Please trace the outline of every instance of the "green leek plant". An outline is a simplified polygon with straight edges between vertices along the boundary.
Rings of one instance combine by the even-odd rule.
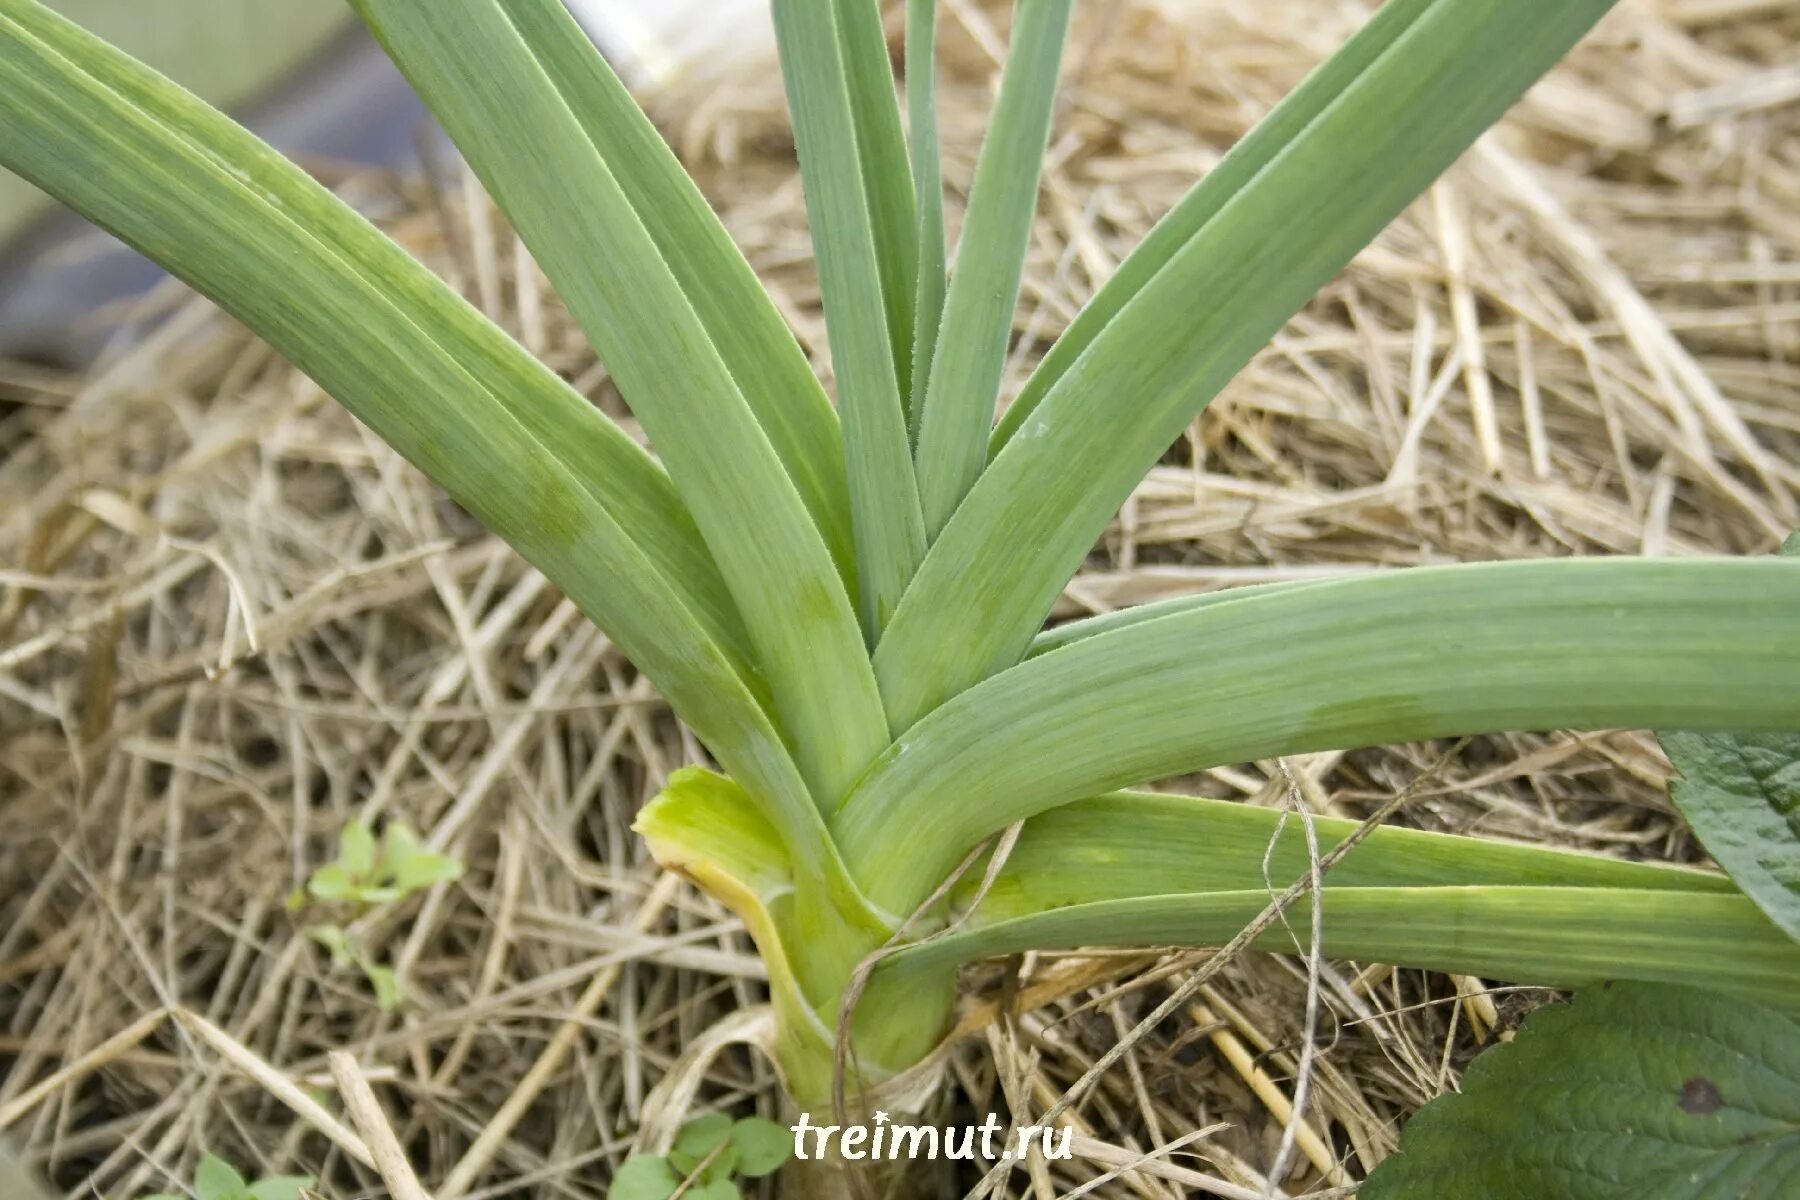
[[[334,196],[218,113],[32,0],[0,0],[0,160],[157,260],[267,339],[547,575],[639,666],[705,744],[722,772],[683,770],[639,819],[656,856],[740,913],[767,964],[777,1018],[776,1057],[795,1100],[820,1103],[843,1060],[871,1087],[927,1059],[949,1025],[961,963],[1032,948],[1222,942],[1267,904],[1262,852],[1274,838],[1276,869],[1297,872],[1305,856],[1274,813],[1213,801],[1116,790],[1223,764],[1310,751],[1517,729],[1635,727],[1749,731],[1800,728],[1800,561],[1545,561],[1419,569],[1178,600],[1043,631],[1054,600],[1138,480],[1260,346],[1606,12],[1610,0],[1390,0],[1171,211],[1056,343],[997,427],[993,423],[1073,0],[1021,0],[953,271],[947,265],[932,86],[933,2],[907,3],[905,121],[875,0],[773,0],[824,301],[837,404],[696,187],[558,0],[352,0],[353,6],[438,115],[590,337],[658,454],[650,454]],[[1725,879],[1710,875],[1384,828],[1358,847],[1325,888],[1327,952],[1559,986],[1609,978],[1703,984],[1791,1010],[1800,1004],[1800,949]],[[1001,830],[1023,826],[986,888],[945,883]]]

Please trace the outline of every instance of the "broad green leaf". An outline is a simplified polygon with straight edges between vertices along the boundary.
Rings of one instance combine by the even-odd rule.
[[[839,30],[840,6],[853,0],[774,0],[775,25],[804,184],[805,199],[820,276],[843,430],[858,564],[861,619],[870,645],[877,640],[925,552],[925,538],[880,265],[881,254],[872,222],[852,93]]]
[[[832,0],[836,7],[837,32],[855,129],[856,147],[871,224],[899,392],[903,400],[910,394],[919,242],[914,187],[881,11],[881,0]]]
[[[1300,818],[1244,803],[1169,794],[1117,793],[1075,801],[1030,818],[981,902],[980,918],[991,922],[1077,904],[1169,894],[1253,890],[1267,885],[1284,886],[1308,869],[1305,837]],[[1732,894],[1730,879],[1684,868],[1628,862],[1582,853],[1386,826],[1375,830],[1330,873],[1327,887],[1512,886],[1602,887]],[[1359,827],[1356,821],[1316,816],[1311,820],[1322,852],[1327,852]],[[975,870],[958,886],[958,902],[966,902],[985,882]]]
[[[1662,732],[1659,739],[1681,776],[1670,783],[1670,795],[1709,853],[1769,918],[1800,942],[1800,732],[1744,733]]]
[[[282,1176],[268,1178],[252,1184],[248,1189],[249,1200],[301,1200],[302,1193],[314,1186],[315,1180],[309,1176]]]
[[[385,830],[386,845],[382,865],[398,894],[403,896],[424,888],[459,879],[463,873],[463,864],[456,859],[426,850],[414,832],[402,822],[392,822]]]
[[[736,1184],[730,1178],[717,1178],[706,1182],[691,1190],[690,1194],[697,1200],[739,1200],[741,1194]]]
[[[827,547],[771,443],[692,304],[608,163],[570,107],[577,100],[561,91],[501,0],[476,0],[450,7],[428,0],[355,0],[353,6],[445,127],[512,222],[596,348],[675,480],[742,614],[781,722],[811,793],[820,806],[834,804],[888,737],[857,616]]]
[[[351,879],[350,874],[341,863],[331,863],[319,867],[309,878],[305,889],[314,898],[329,902],[343,902],[357,898],[360,892],[360,885]]]
[[[1659,739],[1681,776],[1670,784],[1670,796],[1713,857],[1774,922],[1800,941],[1800,730],[1760,734],[1663,732]],[[1800,535],[1789,536],[1780,555],[1800,561]]]
[[[420,852],[395,865],[395,887],[403,895],[441,883],[452,882],[461,878],[464,869],[462,863],[453,858],[428,852]]]
[[[1693,988],[1621,983],[1583,989],[1570,1004],[1540,1009],[1528,1018],[1514,1040],[1480,1054],[1465,1074],[1461,1091],[1429,1103],[1403,1128],[1399,1152],[1379,1165],[1358,1193],[1362,1200],[1515,1200],[1779,1200],[1793,1196],[1800,1181],[1800,1024],[1791,1005],[1783,1012]]]
[[[911,351],[910,394],[902,397],[907,401],[910,434],[916,443],[919,415],[931,370],[947,287],[945,220],[936,90],[936,28],[937,0],[907,0],[905,38],[906,92],[911,159],[918,223],[917,289],[914,310],[914,343]]]
[[[0,163],[18,171],[214,299],[286,355],[551,578],[654,681],[708,746],[783,827],[809,871],[830,874],[815,808],[760,700],[741,620],[668,477],[616,427],[404,253],[301,171],[222,116],[30,0],[0,0]]]
[[[786,1163],[793,1153],[793,1135],[790,1129],[766,1118],[753,1116],[741,1119],[733,1126],[731,1135],[738,1152],[737,1171],[748,1178],[760,1178],[772,1173]]]
[[[1440,0],[1416,19],[1198,230],[1090,344],[991,463],[934,543],[876,650],[876,668],[891,727],[900,734],[946,700],[1022,657],[1061,590],[1140,479],[1197,413],[1311,295],[1332,277],[1604,13],[1612,0]]]
[[[1020,0],[1016,5],[1011,44],[1000,91],[980,153],[922,411],[917,420],[916,468],[927,536],[938,534],[983,469],[1017,306],[1073,0]]]
[[[1195,609],[1098,635],[1032,659],[965,693],[904,734],[872,767],[833,823],[854,876],[867,882],[872,901],[891,911],[909,911],[988,833],[1062,803],[1142,781],[1276,755],[1516,729],[1644,727],[1793,728],[1800,718],[1800,562],[1774,559],[1589,559],[1433,567],[1347,578]]]
[[[353,879],[366,879],[374,870],[376,859],[376,845],[373,833],[367,824],[361,821],[352,821],[345,826],[340,835],[339,865]]]
[[[1577,987],[1612,978],[1706,986],[1800,1014],[1800,949],[1740,895],[1602,887],[1330,887],[1324,891],[1324,950],[1330,956],[1552,987]],[[1094,946],[1222,945],[1235,936],[1270,904],[1268,887],[1253,890],[1149,897],[1078,905],[984,924],[977,922],[897,952],[877,968],[876,981],[902,994],[975,958]],[[1258,949],[1293,952],[1295,933],[1278,922],[1254,943]],[[1309,902],[1303,898],[1289,909],[1289,923],[1304,927]]]
[[[198,1200],[240,1200],[248,1185],[237,1170],[220,1158],[209,1153],[203,1156],[196,1169],[194,1185]]]
[[[716,1112],[704,1115],[688,1123],[679,1131],[669,1155],[671,1164],[684,1174],[692,1173],[702,1160],[727,1144],[730,1140],[733,1122],[729,1114]]]
[[[607,1194],[609,1200],[668,1200],[681,1184],[681,1180],[664,1157],[634,1155],[623,1162],[615,1174]]]
[[[1374,65],[1425,12],[1443,0],[1386,0],[1357,32],[1264,118],[1258,122],[1192,190],[1152,228],[1093,296],[1050,349],[993,432],[992,451],[996,455],[1098,336],[1182,249],[1351,85]]]
[[[679,160],[561,0],[516,0],[507,10],[624,191],[695,310],[794,483],[847,581],[854,581],[854,551],[839,422],[823,388],[785,320]]]

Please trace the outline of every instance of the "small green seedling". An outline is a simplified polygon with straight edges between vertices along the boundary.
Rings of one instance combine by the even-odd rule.
[[[459,879],[464,868],[457,859],[427,851],[408,825],[390,821],[379,846],[368,824],[354,820],[341,832],[338,859],[317,869],[306,883],[306,894],[320,901],[355,905],[367,909],[398,901],[429,886]]]
[[[727,1114],[713,1112],[683,1126],[667,1156],[633,1155],[620,1166],[608,1194],[609,1200],[667,1200],[678,1193],[696,1200],[736,1200],[741,1194],[733,1176],[754,1179],[771,1174],[787,1161],[792,1151],[791,1131],[772,1121],[755,1116],[734,1120]]]
[[[402,822],[389,822],[380,843],[367,823],[353,820],[340,834],[338,858],[314,871],[303,889],[298,889],[289,897],[289,909],[298,912],[311,900],[344,906],[358,917],[439,883],[460,879],[464,867],[457,859],[426,850],[414,832]],[[383,1011],[396,1008],[404,998],[396,974],[357,946],[342,924],[327,922],[308,926],[305,932],[329,952],[334,966],[342,969],[355,965],[365,975]]]
[[[312,1177],[296,1176],[277,1176],[249,1184],[237,1170],[223,1160],[211,1154],[205,1154],[197,1168],[193,1185],[193,1196],[199,1200],[299,1200],[314,1184]],[[189,1200],[184,1196],[172,1193],[158,1193],[143,1200]]]

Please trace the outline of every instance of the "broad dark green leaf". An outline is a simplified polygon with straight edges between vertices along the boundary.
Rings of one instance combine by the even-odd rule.
[[[1738,1200],[1786,1200],[1800,1193],[1800,1022],[1791,1006],[1784,1012],[1693,988],[1620,983],[1583,989],[1570,1004],[1543,1009],[1529,1017],[1513,1042],[1496,1046],[1476,1059],[1464,1076],[1461,1095],[1447,1095],[1421,1109],[1403,1130],[1399,1153],[1380,1165],[1358,1193],[1362,1200]]]
[[[204,1154],[195,1172],[195,1190],[198,1200],[240,1200],[248,1185],[238,1171],[228,1163],[214,1155]]]
[[[658,1156],[634,1155],[623,1162],[614,1176],[607,1194],[609,1200],[668,1200],[680,1186],[681,1180],[665,1158]]]
[[[1744,733],[1683,732],[1660,733],[1661,743],[1681,775],[1670,783],[1670,795],[1709,853],[1774,922],[1800,941],[1800,732]]]
[[[1659,738],[1681,776],[1670,784],[1670,796],[1712,856],[1776,924],[1800,941],[1800,733],[1800,729],[1760,734],[1665,732]],[[1800,562],[1800,535],[1789,536],[1780,555]]]
[[[749,1178],[759,1178],[772,1173],[784,1164],[793,1154],[793,1134],[789,1128],[762,1117],[753,1116],[741,1119],[732,1128],[732,1138],[738,1150],[737,1172]]]
[[[733,1120],[728,1114],[715,1112],[706,1114],[687,1123],[679,1132],[669,1155],[671,1164],[684,1173],[691,1173],[702,1160],[727,1144],[731,1135]]]

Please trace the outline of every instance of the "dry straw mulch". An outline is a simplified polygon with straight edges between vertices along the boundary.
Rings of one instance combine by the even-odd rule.
[[[202,1147],[254,1170],[312,1172],[334,1197],[380,1194],[364,1157],[383,1123],[343,1117],[344,1049],[352,1053],[419,1176],[437,1196],[600,1197],[658,1081],[701,1032],[759,999],[758,963],[738,925],[704,897],[658,878],[627,825],[670,770],[702,754],[643,681],[549,587],[293,370],[203,303],[168,289],[128,316],[116,352],[85,377],[0,366],[0,1128],[68,1195],[130,1196],[187,1179]],[[1064,616],[1247,581],[1431,562],[1573,554],[1767,553],[1800,515],[1800,104],[1800,7],[1789,0],[1629,0],[1487,140],[1326,290],[1197,421],[1126,507],[1059,608]],[[1083,5],[1018,327],[1016,363],[1023,370],[1161,212],[1355,23],[1357,6],[1318,0],[1271,4],[1167,2],[1168,18],[1141,6]],[[1260,1194],[1291,1104],[1307,1006],[1300,958],[1237,959],[1174,1020],[1143,1037],[1076,1115],[1092,1149],[1129,1157],[1211,1127],[1155,1168],[1103,1185],[1106,1195]],[[1394,1150],[1399,1124],[1543,993],[1344,962],[1326,971],[1311,1088],[1288,1194],[1346,1184]],[[1645,734],[1478,738],[1423,787],[1400,819],[1425,827],[1687,862],[1698,853],[1662,795],[1666,765]],[[1039,957],[974,972],[973,1033],[955,1058],[939,1121],[1043,1107],[1207,954],[1188,953]],[[795,170],[771,73],[762,66],[661,99],[658,110],[812,351],[825,350]],[[603,371],[503,225],[473,187],[360,175],[342,189],[600,404],[620,412]],[[405,818],[468,865],[466,877],[352,930],[404,982],[405,1005],[381,1012],[357,971],[335,970],[283,902],[353,819]],[[1296,760],[1235,765],[1179,784],[1255,802],[1361,816],[1417,777],[1442,747],[1415,746]],[[953,186],[968,178],[1005,31],[1002,6],[951,0],[945,121]],[[768,1065],[728,1053],[712,1066],[699,1102],[776,1111]],[[1015,1173],[1008,1194],[1049,1198],[1100,1174],[1098,1159]]]

